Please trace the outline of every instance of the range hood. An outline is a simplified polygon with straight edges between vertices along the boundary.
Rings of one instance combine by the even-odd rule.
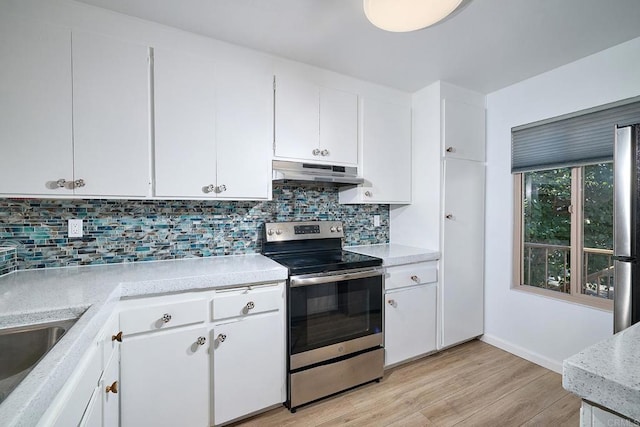
[[[299,162],[274,160],[272,165],[273,167],[273,178],[274,182],[301,181],[306,182],[327,183],[335,185],[356,185],[364,183],[364,179],[357,176],[357,167],[316,164]]]

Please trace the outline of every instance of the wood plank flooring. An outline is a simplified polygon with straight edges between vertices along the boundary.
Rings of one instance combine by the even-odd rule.
[[[396,427],[431,426],[579,426],[580,399],[562,388],[560,375],[480,341],[476,340],[387,371],[381,382],[369,384],[301,408],[294,415],[282,407],[233,424],[234,427],[319,426],[392,426]]]

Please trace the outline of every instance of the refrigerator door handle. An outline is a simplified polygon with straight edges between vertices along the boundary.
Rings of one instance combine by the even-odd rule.
[[[630,326],[632,321],[631,303],[632,293],[632,275],[634,263],[630,262],[624,262],[616,260],[614,263],[614,268],[615,286],[614,291],[615,295],[614,302],[614,334]]]
[[[632,128],[628,126],[627,127],[617,128],[616,133],[614,149],[614,160],[615,164],[614,181],[615,184],[614,189],[614,255],[621,257],[632,257],[636,255],[632,253],[633,213],[633,189],[634,163],[632,135]]]

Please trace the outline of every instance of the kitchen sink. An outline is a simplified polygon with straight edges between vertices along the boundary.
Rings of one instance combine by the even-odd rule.
[[[0,404],[9,395],[34,367],[73,325],[78,319],[72,319],[47,323],[25,326],[0,330]]]

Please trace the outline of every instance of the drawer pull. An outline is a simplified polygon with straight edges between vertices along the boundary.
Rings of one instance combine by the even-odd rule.
[[[170,314],[166,313],[162,316],[161,320],[165,323],[168,323],[172,318],[172,316]]]
[[[199,345],[205,345],[206,341],[206,337],[202,336],[200,336],[199,338],[198,336],[196,343]]]
[[[116,335],[112,335],[111,340],[114,341],[122,342],[122,336],[123,332],[121,331],[119,331]]]
[[[116,394],[118,393],[118,383],[119,382],[115,381],[110,385],[106,386],[106,393],[110,393],[109,392]]]
[[[255,308],[255,305],[253,301],[251,301],[246,304],[246,309],[247,311]]]
[[[411,278],[411,280],[417,283],[420,281],[418,276],[416,275],[412,275]]]
[[[224,342],[226,340],[227,336],[224,334],[220,334],[217,336],[217,340],[220,342]]]
[[[396,303],[394,299],[389,299],[388,302],[389,305],[394,306],[396,305]]]

